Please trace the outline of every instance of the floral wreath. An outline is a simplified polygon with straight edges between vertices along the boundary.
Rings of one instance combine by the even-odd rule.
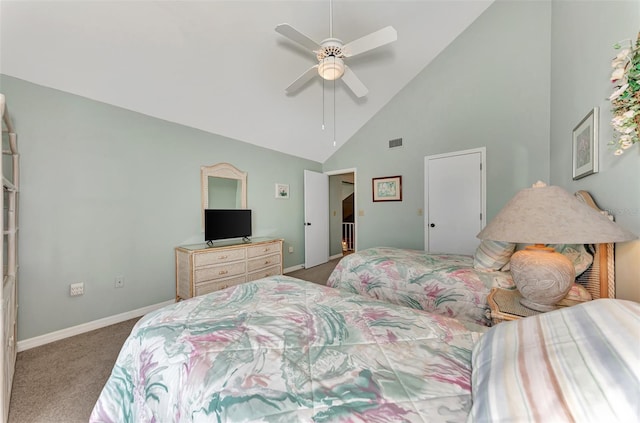
[[[614,131],[614,138],[609,144],[615,149],[614,155],[622,155],[624,151],[640,141],[640,32],[635,45],[628,39],[629,46],[621,50],[613,60],[611,64],[614,69],[610,81],[615,84],[615,90],[609,98],[611,102],[613,116],[611,121]],[[623,47],[617,42],[614,47],[617,51]]]

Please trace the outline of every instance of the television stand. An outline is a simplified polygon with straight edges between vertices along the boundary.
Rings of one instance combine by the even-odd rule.
[[[255,238],[247,241],[237,239],[224,241],[213,245],[203,244],[180,246],[175,248],[176,268],[176,301],[205,294],[232,286],[283,273],[283,239]]]

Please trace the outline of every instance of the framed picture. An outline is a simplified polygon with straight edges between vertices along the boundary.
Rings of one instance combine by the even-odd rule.
[[[373,202],[386,201],[402,201],[402,186],[401,182],[402,178],[401,176],[392,176],[390,177],[372,178]]]
[[[282,184],[276,183],[275,186],[275,198],[280,199],[289,199],[289,185],[287,184]]]
[[[598,172],[598,152],[599,148],[598,141],[598,107],[594,107],[573,130],[573,179],[576,180],[581,178]]]

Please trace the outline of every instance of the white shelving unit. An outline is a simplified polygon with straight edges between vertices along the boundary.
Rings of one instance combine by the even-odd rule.
[[[7,422],[15,366],[17,337],[17,318],[18,248],[17,244],[18,224],[19,158],[17,147],[17,136],[14,130],[7,108],[4,95],[0,93],[0,109],[2,117],[2,160],[0,160],[0,172],[2,176],[3,194],[0,198],[0,210],[0,226],[3,232],[2,253],[0,257],[0,266],[3,270],[3,283],[0,300],[1,310],[0,316],[1,340],[3,346],[0,350],[0,355],[2,364],[0,368],[0,384],[2,388],[2,398],[0,402],[0,414],[3,422]]]

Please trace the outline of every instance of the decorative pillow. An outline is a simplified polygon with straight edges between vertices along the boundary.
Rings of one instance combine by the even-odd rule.
[[[577,283],[574,283],[565,297],[564,300],[575,301],[580,302],[591,301],[592,297],[585,287]]]
[[[593,256],[588,252],[583,244],[550,244],[549,246],[553,247],[556,251],[566,256],[574,265],[577,278],[580,275],[590,267],[593,261]]]
[[[501,269],[504,265],[508,263],[510,258],[514,251],[516,244],[512,243],[488,240],[483,240],[477,248],[474,255],[474,268],[487,271],[496,271]]]
[[[617,422],[638,421],[638,320],[640,316],[640,303],[610,299],[599,299],[574,306],[494,326],[476,343],[472,351],[472,407],[467,422]]]

